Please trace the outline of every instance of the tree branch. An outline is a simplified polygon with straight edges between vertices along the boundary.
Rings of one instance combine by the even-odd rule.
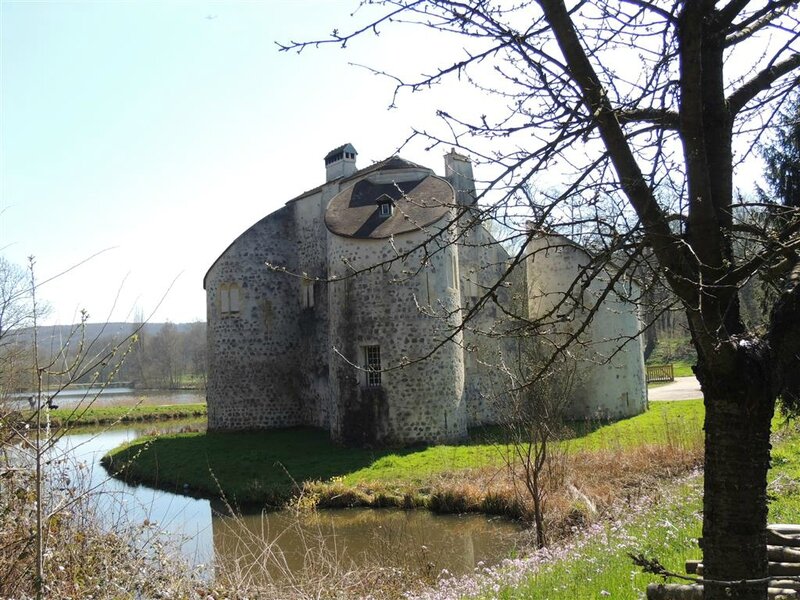
[[[754,98],[760,93],[771,87],[776,80],[785,75],[800,67],[800,53],[795,53],[781,62],[773,65],[763,70],[743,85],[729,96],[727,102],[731,115],[734,116],[740,112],[748,102]]]

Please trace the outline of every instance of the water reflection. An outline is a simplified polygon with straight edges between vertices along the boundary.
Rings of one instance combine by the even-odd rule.
[[[212,558],[211,511],[209,502],[140,486],[132,486],[110,476],[99,464],[100,458],[111,449],[152,431],[152,426],[142,426],[66,435],[57,442],[52,454],[63,457],[58,464],[68,479],[76,483],[83,489],[91,490],[94,500],[94,509],[103,524],[109,527],[135,526],[147,523],[156,531],[166,532],[170,538],[193,564],[209,563]],[[194,423],[194,427],[201,427],[203,423]]]
[[[217,564],[225,568],[241,569],[243,565],[257,565],[266,579],[282,579],[288,571],[296,573],[308,567],[308,560],[335,561],[346,568],[358,566],[394,567],[438,574],[443,568],[455,574],[470,572],[481,562],[492,564],[509,555],[519,537],[519,527],[505,520],[477,515],[437,515],[423,510],[377,509],[337,509],[298,514],[286,511],[233,518],[214,511],[212,519],[213,538]],[[224,508],[215,506],[219,511],[224,512]]]
[[[120,523],[147,524],[155,531],[164,531],[193,565],[215,563],[271,578],[282,577],[286,569],[301,570],[307,560],[324,557],[348,566],[362,565],[421,569],[434,574],[446,569],[453,573],[469,572],[481,561],[491,564],[505,557],[514,547],[519,527],[507,521],[476,515],[435,515],[426,511],[408,511],[385,509],[324,510],[301,515],[285,512],[229,517],[223,506],[141,486],[132,486],[110,477],[98,463],[105,452],[146,433],[182,430],[188,423],[160,423],[67,434],[57,442],[54,456],[67,456],[58,466],[67,477],[94,491],[98,515],[106,525],[117,527]],[[160,395],[160,403],[169,404],[179,402],[182,394]],[[202,429],[204,422],[188,422],[189,428]],[[113,403],[127,396],[115,395]]]

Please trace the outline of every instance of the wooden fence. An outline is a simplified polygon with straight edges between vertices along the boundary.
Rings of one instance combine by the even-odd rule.
[[[669,382],[674,381],[674,377],[673,364],[667,365],[652,365],[646,366],[646,381],[648,384],[654,382]]]
[[[769,582],[768,587],[768,599],[773,600],[787,600],[800,597],[800,525],[791,524],[768,525],[767,535],[768,567]],[[691,560],[686,562],[686,571],[697,578],[689,585],[654,583],[648,585],[646,595],[647,600],[703,600],[703,566],[701,561]]]

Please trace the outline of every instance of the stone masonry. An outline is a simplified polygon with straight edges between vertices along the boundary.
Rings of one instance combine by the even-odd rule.
[[[486,288],[505,274],[510,256],[481,225],[465,225],[476,198],[470,162],[453,151],[445,157],[445,177],[396,156],[357,171],[355,149],[348,143],[325,156],[326,182],[298,196],[245,231],[220,256],[206,274],[209,374],[207,393],[210,430],[238,430],[310,425],[327,429],[335,440],[348,444],[367,446],[454,441],[465,438],[469,426],[498,421],[497,373],[490,363],[513,349],[505,339],[475,332],[492,332],[500,312],[498,303],[509,302],[513,292],[523,295],[532,313],[545,307],[539,295],[550,299],[574,272],[582,250],[569,245],[569,253],[546,252],[544,238],[531,242],[531,258],[492,302],[475,307]],[[571,416],[581,418],[599,414],[618,416],[639,413],[646,405],[641,346],[636,335],[639,325],[635,307],[619,300],[598,315],[593,332],[598,340],[628,335],[632,341],[610,361],[592,361],[590,380],[571,406]],[[456,327],[463,313],[473,310],[472,327],[462,331]],[[600,343],[596,352],[613,353]]]

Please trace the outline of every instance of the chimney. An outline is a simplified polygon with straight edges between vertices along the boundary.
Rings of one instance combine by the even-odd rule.
[[[356,160],[357,152],[352,144],[348,143],[330,151],[325,157],[326,175],[326,182],[328,182],[349,176],[356,172]]]
[[[456,153],[453,148],[449,153],[445,155],[445,177],[455,189],[456,195],[456,201],[458,205],[467,206],[473,206],[476,202],[476,193],[471,162],[467,157]]]

